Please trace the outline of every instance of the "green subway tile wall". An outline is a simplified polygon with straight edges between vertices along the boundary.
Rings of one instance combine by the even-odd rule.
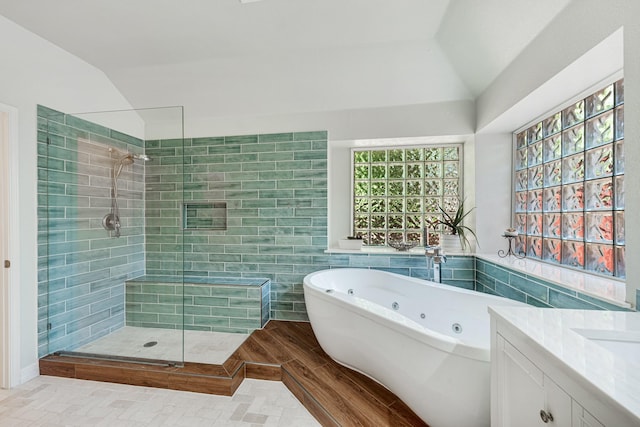
[[[319,269],[314,258],[323,258],[327,243],[327,132],[313,132],[213,137],[185,139],[184,146],[174,140],[150,140],[145,143],[147,153],[153,160],[148,164],[146,174],[146,240],[146,271],[148,275],[176,275],[184,269],[185,279],[214,277],[270,278],[271,282],[271,319],[307,320],[301,281],[307,273]],[[226,201],[227,230],[185,230],[183,238],[181,227],[182,201]]]
[[[112,168],[115,160],[124,152],[143,153],[143,141],[69,115],[38,105],[38,347],[40,356],[59,350],[71,350],[123,326],[125,318],[124,280],[144,274],[144,165],[137,163],[123,167],[119,180],[119,203],[123,237],[115,238],[101,226],[102,218],[110,211],[111,201]]]
[[[314,258],[315,267],[308,272],[329,268],[371,268],[428,280],[433,280],[433,270],[431,262],[423,255],[403,254],[355,254],[333,253]],[[475,289],[475,259],[471,256],[449,256],[446,263],[441,265],[441,278],[443,283],[467,289]]]
[[[570,309],[585,309],[626,310],[620,307],[582,293],[530,275],[501,266],[489,261],[476,258],[476,290],[482,292],[498,295],[540,307],[548,307]]]
[[[270,280],[230,280],[210,278],[207,283],[184,283],[184,289],[181,283],[153,279],[147,277],[126,281],[126,326],[146,327],[170,329],[180,329],[248,334],[254,330],[262,327],[269,319]]]

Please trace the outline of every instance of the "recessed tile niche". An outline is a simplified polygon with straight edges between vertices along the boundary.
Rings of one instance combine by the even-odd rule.
[[[183,203],[182,208],[183,229],[188,230],[227,230],[227,203],[224,201],[218,201],[216,202],[195,202]]]

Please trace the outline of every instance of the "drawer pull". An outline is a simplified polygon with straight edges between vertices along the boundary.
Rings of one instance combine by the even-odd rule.
[[[542,409],[541,411],[540,409],[540,416],[541,420],[545,423],[553,422],[553,417],[551,413],[546,411]]]

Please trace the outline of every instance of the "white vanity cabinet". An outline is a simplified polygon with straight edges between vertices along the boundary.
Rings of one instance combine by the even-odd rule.
[[[572,423],[572,427],[604,427],[604,425],[594,417],[581,406],[576,402],[574,400],[572,407],[572,415],[573,419]]]
[[[605,313],[588,313],[566,310],[536,312],[537,308],[511,308],[491,307],[491,427],[640,427],[640,376],[637,372],[640,363],[627,364],[616,356],[600,348],[575,331],[588,326],[601,328],[600,316],[604,325],[612,318],[622,316]]]
[[[498,334],[495,341],[497,348],[495,362],[492,367],[495,371],[495,379],[497,383],[495,399],[497,404],[495,414],[492,412],[492,427],[508,427],[512,426],[531,427],[548,425],[553,426],[582,427],[597,427],[602,425],[586,411],[566,392],[511,344]]]

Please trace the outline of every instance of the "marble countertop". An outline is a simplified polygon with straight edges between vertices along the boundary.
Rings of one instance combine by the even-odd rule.
[[[527,308],[501,306],[488,308],[493,317],[506,322],[544,349],[550,357],[550,363],[560,363],[566,367],[570,373],[577,374],[597,389],[617,402],[640,421],[640,312],[631,312]]]

